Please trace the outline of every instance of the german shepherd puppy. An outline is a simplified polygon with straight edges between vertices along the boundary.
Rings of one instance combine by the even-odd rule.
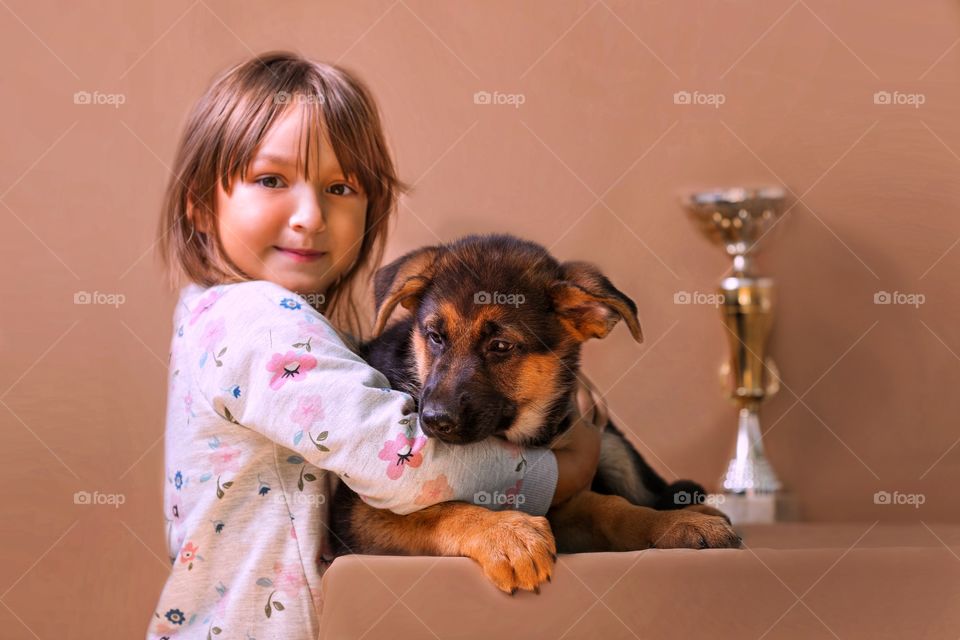
[[[588,339],[606,337],[621,319],[639,343],[642,337],[635,304],[590,263],[556,261],[542,246],[507,235],[469,236],[453,243],[414,250],[379,270],[374,277],[376,310],[375,338],[361,347],[361,355],[388,378],[393,388],[410,393],[418,401],[419,421],[424,434],[452,445],[472,443],[494,436],[524,447],[547,447],[570,427],[577,388],[581,345]],[[699,548],[740,547],[740,540],[723,513],[699,503],[706,492],[690,480],[669,484],[654,471],[614,425],[608,422],[602,433],[600,463],[591,487],[537,518],[516,510],[497,511],[464,502],[444,502],[404,516],[368,506],[341,481],[331,504],[334,553],[466,556],[475,559],[498,588],[513,595],[517,588],[536,591],[550,575],[557,552],[624,551],[651,548]],[[403,319],[385,326],[398,305],[410,311]],[[507,294],[508,305],[497,302]]]

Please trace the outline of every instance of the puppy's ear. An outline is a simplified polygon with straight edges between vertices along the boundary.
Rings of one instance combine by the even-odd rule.
[[[585,262],[566,262],[561,265],[561,279],[553,283],[549,289],[555,310],[570,333],[581,342],[593,337],[604,339],[622,317],[637,343],[643,340],[635,303],[615,287],[599,270],[596,266]]]
[[[376,310],[376,317],[373,335],[377,337],[383,330],[387,321],[398,304],[408,309],[412,308],[419,300],[422,294],[431,281],[434,263],[441,250],[440,248],[431,246],[415,250],[404,255],[378,270],[374,276],[374,291]]]

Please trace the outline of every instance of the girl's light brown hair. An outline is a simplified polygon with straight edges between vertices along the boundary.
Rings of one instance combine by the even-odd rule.
[[[399,178],[383,134],[377,106],[365,84],[340,66],[314,62],[290,52],[269,52],[237,65],[218,76],[193,108],[179,144],[160,218],[158,248],[170,287],[177,289],[190,281],[205,286],[251,280],[227,258],[217,233],[216,200],[218,180],[228,194],[235,178],[245,179],[250,160],[271,126],[291,105],[304,106],[307,148],[301,150],[298,169],[311,180],[316,169],[317,148],[325,130],[344,175],[355,177],[367,197],[366,223],[357,262],[325,292],[324,311],[335,325],[361,338],[366,324],[361,322],[354,291],[359,278],[371,275],[382,261],[390,218],[395,212],[399,195],[408,188]]]

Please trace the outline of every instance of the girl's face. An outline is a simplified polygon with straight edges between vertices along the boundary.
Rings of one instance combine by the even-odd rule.
[[[235,178],[229,195],[219,183],[216,207],[219,238],[227,255],[245,274],[254,279],[270,281],[301,294],[324,293],[337,277],[351,268],[359,253],[365,225],[367,200],[355,179],[344,176],[325,132],[321,144],[316,182],[311,182],[297,172],[297,153],[302,134],[300,106],[292,106],[274,122],[248,166],[246,179]]]

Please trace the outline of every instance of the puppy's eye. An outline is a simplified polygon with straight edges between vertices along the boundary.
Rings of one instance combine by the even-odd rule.
[[[428,339],[435,344],[442,345],[443,341],[442,336],[438,333],[434,331],[428,331],[427,334]]]
[[[503,340],[494,340],[490,343],[489,350],[498,353],[504,353],[508,352],[514,348],[514,344]]]

